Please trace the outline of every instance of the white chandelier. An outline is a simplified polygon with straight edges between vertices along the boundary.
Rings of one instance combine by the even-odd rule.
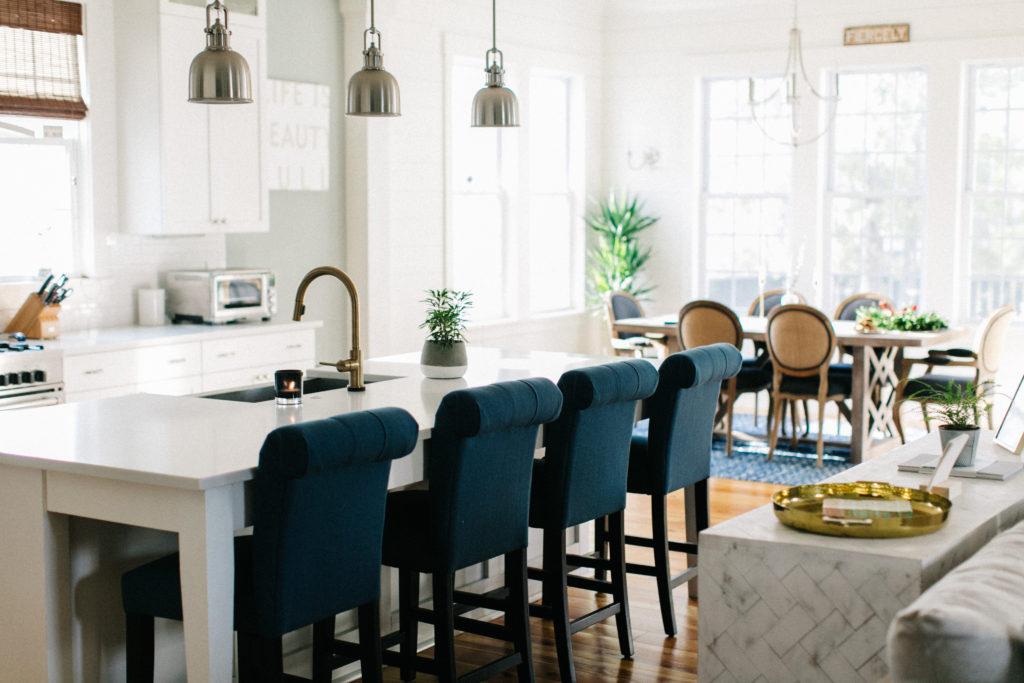
[[[748,102],[754,122],[766,137],[781,144],[788,144],[794,147],[815,141],[827,133],[834,121],[839,98],[838,85],[838,73],[834,78],[833,93],[823,95],[816,90],[807,74],[802,54],[801,32],[797,24],[797,4],[794,0],[794,11],[793,26],[789,33],[789,42],[787,59],[785,69],[776,89],[766,97],[757,100],[755,92],[755,81],[753,77],[748,79],[749,87]],[[800,80],[807,92],[819,101],[827,103],[829,107],[828,118],[823,130],[806,133],[801,130],[799,112],[801,95],[798,89]],[[772,132],[771,127],[766,120],[765,109],[776,102],[785,89],[785,105],[789,106],[790,126],[788,139],[779,136]]]

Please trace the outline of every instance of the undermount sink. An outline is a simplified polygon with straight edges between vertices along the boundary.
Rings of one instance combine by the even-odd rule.
[[[200,396],[204,398],[241,402],[254,403],[275,400],[275,388],[272,384]],[[349,384],[349,379],[345,377],[334,377],[314,376],[303,380],[303,394],[306,395],[330,390],[346,388]],[[365,385],[401,378],[397,376],[366,374],[363,379]]]

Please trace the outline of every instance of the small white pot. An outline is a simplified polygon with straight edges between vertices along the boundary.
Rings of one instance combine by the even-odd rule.
[[[955,463],[954,467],[968,467],[973,466],[975,460],[980,432],[980,428],[976,426],[965,429],[953,428],[947,425],[940,425],[939,429],[941,448],[945,450],[947,442],[961,435],[968,435],[968,440]]]
[[[433,341],[427,340],[424,344],[421,355],[421,370],[427,378],[436,379],[452,379],[462,377],[466,372],[468,364],[465,342],[457,342],[447,347]]]

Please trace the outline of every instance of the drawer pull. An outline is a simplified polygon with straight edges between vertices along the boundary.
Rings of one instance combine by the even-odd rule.
[[[304,346],[303,345],[299,343],[294,343],[296,344],[290,344],[285,347],[285,348],[290,350],[293,349],[300,349]]]
[[[216,357],[221,358],[226,358],[231,357],[235,355],[235,352],[231,351],[227,351],[229,352],[222,352],[217,354]]]
[[[97,369],[87,370],[82,373],[84,375],[94,375],[101,374],[103,371],[102,367]]]
[[[176,364],[185,363],[187,359],[183,358],[178,358],[174,359],[171,359],[167,362],[170,364]]]

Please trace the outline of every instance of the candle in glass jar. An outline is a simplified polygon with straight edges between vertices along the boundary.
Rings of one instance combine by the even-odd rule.
[[[302,370],[279,370],[275,372],[275,388],[276,402],[279,404],[292,404],[301,403],[302,399]]]

